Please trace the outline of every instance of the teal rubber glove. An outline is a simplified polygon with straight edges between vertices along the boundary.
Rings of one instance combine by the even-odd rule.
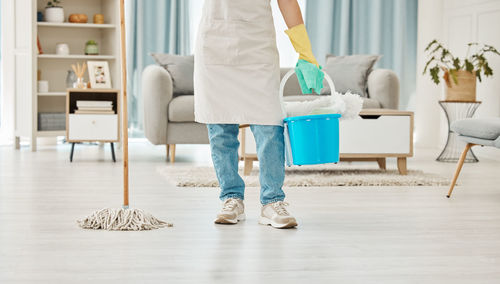
[[[311,94],[313,90],[318,94],[320,94],[323,87],[324,74],[321,66],[318,66],[300,58],[296,66],[295,71],[303,94]]]

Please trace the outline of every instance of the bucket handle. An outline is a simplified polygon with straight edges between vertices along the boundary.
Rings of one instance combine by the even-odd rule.
[[[283,124],[284,128],[285,156],[285,161],[286,165],[290,167],[293,163],[293,158],[290,141],[287,122]],[[284,76],[280,83],[279,95],[283,118],[285,118],[287,114],[284,106],[284,102],[283,98],[284,94],[284,90],[286,83],[291,76],[295,73],[295,68],[290,69]],[[330,76],[324,71],[325,78],[331,90],[331,94],[335,92],[335,86]]]
[[[293,68],[287,72],[283,77],[280,83],[279,95],[283,116],[284,117],[286,117],[286,111],[284,105],[284,101],[283,99],[285,86],[288,80],[295,73],[295,68]],[[330,88],[332,95],[335,91],[335,86],[333,81],[329,75],[325,72],[323,72],[326,80]]]

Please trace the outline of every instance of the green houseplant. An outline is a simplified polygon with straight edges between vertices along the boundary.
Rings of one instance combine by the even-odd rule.
[[[45,8],[45,18],[47,22],[60,23],[64,22],[65,17],[64,16],[64,10],[62,6],[60,6],[61,2],[61,0],[52,0],[47,2],[47,4]]]
[[[447,101],[476,101],[476,79],[482,82],[482,76],[488,77],[493,75],[493,71],[489,65],[486,55],[491,54],[500,55],[496,48],[490,45],[474,43],[468,43],[468,49],[465,58],[456,57],[437,40],[433,40],[427,46],[425,50],[429,57],[424,69],[423,74],[429,73],[434,83],[439,84],[441,70],[443,73],[443,78],[446,84],[445,92]],[[471,48],[475,48],[475,52],[471,54]]]

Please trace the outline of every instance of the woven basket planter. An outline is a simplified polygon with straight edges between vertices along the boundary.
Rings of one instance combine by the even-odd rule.
[[[471,102],[476,101],[476,74],[469,72],[465,70],[460,70],[456,71],[457,83],[453,80],[448,70],[445,70],[444,78],[446,83],[445,89],[446,101],[464,101]]]

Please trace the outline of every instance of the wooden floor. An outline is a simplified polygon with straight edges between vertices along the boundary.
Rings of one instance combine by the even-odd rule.
[[[451,199],[445,199],[447,187],[390,187],[286,188],[287,198],[300,226],[293,230],[278,230],[256,224],[259,212],[258,189],[249,188],[246,195],[247,220],[235,226],[213,225],[212,220],[219,207],[218,190],[209,188],[205,189],[175,188],[158,173],[167,166],[164,160],[164,148],[136,142],[131,147],[131,202],[134,207],[144,209],[163,219],[174,223],[174,227],[148,232],[127,232],[85,231],[76,226],[75,220],[103,207],[119,207],[121,203],[121,163],[112,164],[108,146],[77,145],[74,162],[69,164],[69,145],[43,146],[34,154],[26,147],[14,152],[11,147],[0,147],[0,283],[442,283],[500,283],[500,162],[486,159],[477,164],[466,164],[458,186]],[[409,161],[409,169],[421,169],[451,176],[455,165],[433,162],[437,151],[417,151],[417,157]],[[176,166],[210,163],[207,146],[178,146]],[[395,167],[395,163],[389,160],[388,167]]]

